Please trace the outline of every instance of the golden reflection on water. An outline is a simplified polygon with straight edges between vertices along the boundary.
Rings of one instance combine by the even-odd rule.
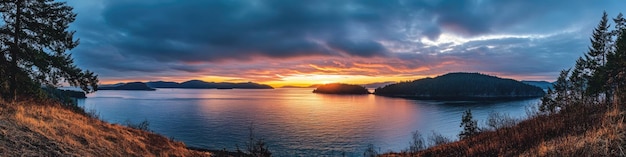
[[[417,106],[406,100],[389,98],[372,95],[339,95],[317,94],[311,93],[312,89],[276,89],[272,92],[254,93],[255,101],[248,101],[244,104],[238,104],[224,105],[234,96],[228,95],[219,96],[209,96],[223,102],[207,99],[200,107],[205,114],[226,113],[233,113],[237,110],[248,110],[252,112],[242,112],[255,115],[249,115],[256,125],[263,128],[263,125],[281,127],[270,130],[275,135],[287,138],[303,139],[297,147],[301,148],[315,148],[318,144],[331,143],[349,143],[355,140],[366,140],[367,136],[373,135],[382,139],[389,138],[399,138],[409,133],[419,120],[415,110]]]

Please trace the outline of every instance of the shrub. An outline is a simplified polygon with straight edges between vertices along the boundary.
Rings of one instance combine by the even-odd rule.
[[[424,149],[425,147],[424,141],[422,136],[419,131],[420,130],[417,130],[412,133],[412,138],[410,142],[409,153],[415,153],[419,151]]]
[[[249,139],[247,143],[246,143],[248,154],[255,157],[270,157],[272,153],[271,152],[268,147],[263,138],[256,138],[254,132],[254,128],[252,124],[251,125],[249,128]],[[237,151],[240,152],[240,150]]]
[[[90,110],[86,111],[86,115],[89,117],[96,119],[100,119],[100,115],[99,112],[98,112],[94,109],[88,109]]]
[[[452,142],[450,139],[442,135],[441,134],[434,131],[432,131],[432,133],[428,138],[431,147],[434,146],[440,145]]]
[[[509,116],[509,114],[503,114],[496,112],[493,111],[489,113],[488,118],[486,121],[486,125],[491,128],[488,128],[494,130],[501,128],[507,127],[511,127],[517,124],[518,120]]]
[[[463,127],[463,132],[462,130],[459,134],[460,139],[464,139],[472,136],[476,134],[480,131],[477,124],[477,121],[473,119],[472,114],[470,109],[469,109],[465,111],[462,117],[462,123],[461,121],[460,127]]]
[[[152,131],[150,130],[149,129],[149,121],[145,120],[141,122],[136,124],[131,122],[128,120],[127,119],[124,125],[128,127],[140,130],[147,131]]]

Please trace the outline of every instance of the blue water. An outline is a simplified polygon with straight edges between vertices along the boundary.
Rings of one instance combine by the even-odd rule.
[[[462,113],[467,109],[472,109],[474,117],[482,125],[491,111],[509,114],[514,117],[522,118],[526,116],[526,107],[538,104],[538,99],[502,102],[424,101],[368,95],[327,95],[310,93],[314,89],[281,88],[270,90],[238,89],[228,90],[206,89],[159,89],[155,91],[100,91],[88,95],[87,99],[79,100],[79,104],[88,110],[95,110],[103,120],[113,123],[123,123],[128,122],[137,123],[146,120],[150,123],[148,128],[155,132],[184,142],[189,146],[217,149],[235,150],[237,145],[243,149],[248,138],[251,126],[256,137],[264,138],[275,156],[337,156],[343,153],[349,156],[360,156],[370,143],[380,152],[398,151],[408,148],[412,131],[419,130],[426,138],[433,130],[455,141],[461,129],[459,126]]]

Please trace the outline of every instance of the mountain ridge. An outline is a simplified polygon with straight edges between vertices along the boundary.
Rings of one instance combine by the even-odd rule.
[[[268,85],[251,82],[238,83],[224,82],[207,82],[200,80],[189,80],[184,82],[160,81],[153,81],[145,82],[146,85],[151,88],[172,88],[193,89],[272,89],[274,88]]]
[[[98,87],[98,90],[137,90],[152,91],[157,90],[146,85],[146,83],[140,82],[129,82],[131,83],[127,83],[121,84],[119,83],[115,85],[105,86]]]

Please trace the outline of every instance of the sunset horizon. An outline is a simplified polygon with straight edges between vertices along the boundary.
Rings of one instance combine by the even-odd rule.
[[[70,51],[76,59],[76,65],[93,71],[98,75],[101,84],[140,81],[172,81],[201,80],[209,82],[254,82],[278,87],[290,85],[303,86],[335,82],[358,84],[393,81],[397,82],[437,76],[452,72],[476,72],[519,80],[555,81],[560,70],[571,68],[576,58],[587,50],[589,37],[603,11],[617,16],[619,5],[607,5],[591,2],[580,2],[561,4],[557,2],[509,2],[467,1],[456,3],[420,1],[411,2],[399,1],[380,3],[365,1],[349,1],[293,3],[273,1],[207,1],[176,2],[172,1],[68,1],[78,15],[68,29],[76,31],[75,37],[80,39],[81,45]],[[564,5],[563,9],[555,10],[547,7],[555,4]],[[527,12],[527,8],[535,8],[532,13]]]
[[[181,83],[187,81],[194,80],[198,80],[206,82],[217,82],[240,83],[251,82],[269,85],[275,88],[288,87],[310,87],[316,85],[335,83],[340,83],[362,85],[377,83],[396,82],[411,81],[426,78],[431,78],[443,75],[448,73],[465,72],[463,71],[456,71],[452,72],[448,72],[440,74],[424,76],[411,76],[381,77],[358,75],[327,75],[305,74],[301,74],[293,76],[283,77],[283,80],[273,81],[262,81],[258,82],[242,78],[230,77],[208,76],[197,78],[160,78],[144,80],[140,79],[122,80],[101,80],[100,85],[107,85],[120,83],[139,82],[149,82],[160,81]],[[513,79],[519,81],[542,81],[553,82],[555,78],[547,79],[543,79],[543,77],[513,76],[507,76],[478,72],[467,72],[470,73],[480,73],[503,78]]]

